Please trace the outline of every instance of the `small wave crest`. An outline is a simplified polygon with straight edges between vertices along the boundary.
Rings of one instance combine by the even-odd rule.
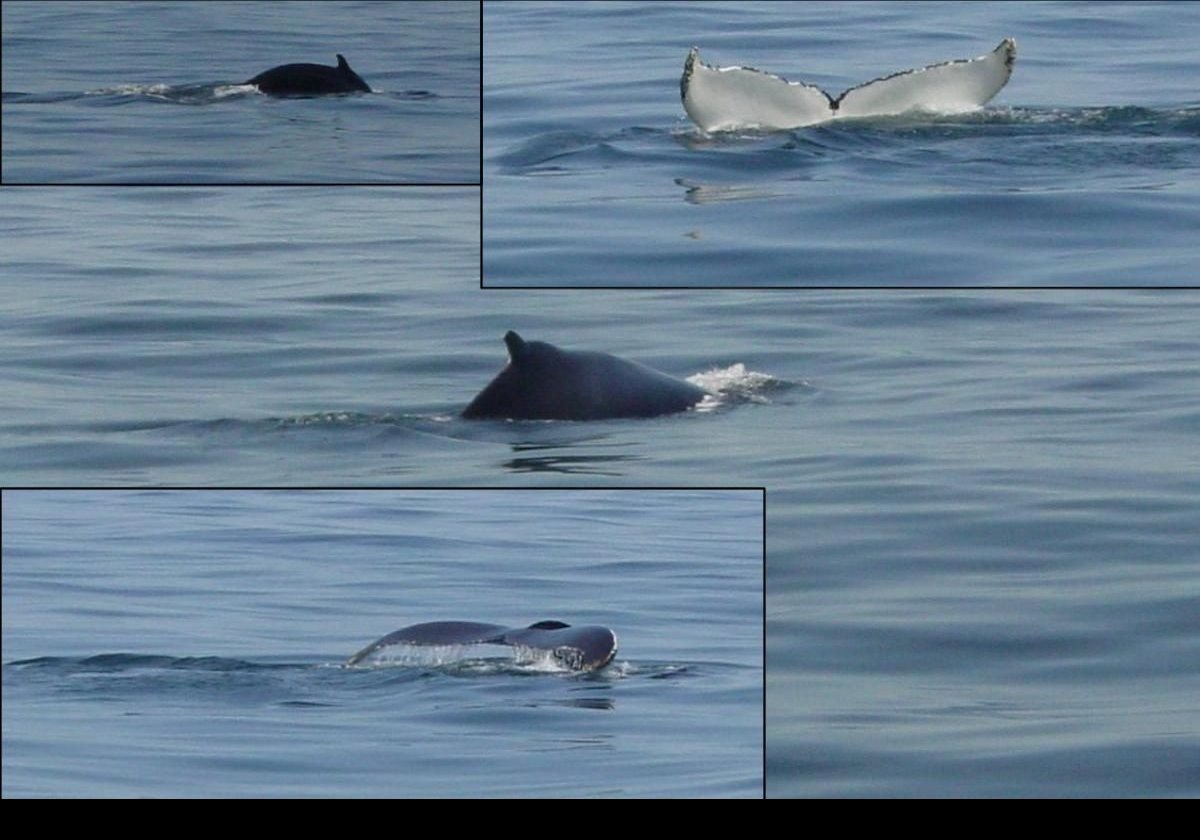
[[[123,84],[86,91],[86,95],[100,98],[100,104],[116,105],[147,100],[182,105],[203,105],[212,104],[223,100],[257,93],[257,88],[251,85],[237,84],[193,84],[173,85],[162,83],[147,84]]]
[[[223,671],[239,671],[270,667],[238,659],[212,656],[198,657],[177,657],[164,655],[121,653],[108,653],[82,657],[40,657],[8,663],[13,668],[66,673],[76,673],[119,674],[125,672],[153,670]]]

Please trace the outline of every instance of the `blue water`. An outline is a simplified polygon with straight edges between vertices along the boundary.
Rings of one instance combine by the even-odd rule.
[[[0,190],[7,292],[0,304],[0,481],[5,485],[365,486],[376,485],[767,487],[767,795],[1200,795],[1200,446],[1200,294],[1184,291],[774,291],[478,292],[477,190],[123,189]],[[613,351],[681,376],[741,365],[775,384],[707,414],[583,423],[468,423],[453,416],[503,365],[505,329],[572,347]],[[232,659],[253,663],[326,663],[403,624],[431,617],[378,612],[330,645],[328,613],[295,651],[281,650],[281,635],[230,648],[235,632],[211,632],[202,645],[6,648],[4,661],[44,656],[77,659],[107,653]],[[469,618],[507,624],[549,616],[518,614],[515,605]],[[256,608],[269,609],[278,584],[258,582]],[[317,207],[339,224],[315,223]]]
[[[1200,795],[1200,377],[1200,293],[1186,290],[480,291],[479,189],[74,188],[0,189],[0,486],[222,486],[763,487],[767,488],[767,795]],[[911,26],[888,6],[867,7],[895,36],[850,66],[845,55],[862,40],[838,14],[772,31],[752,4],[739,20],[772,55],[754,62],[796,75],[794,33],[844,27],[844,42],[814,79],[832,88],[933,57],[978,54],[1006,33],[1018,38],[1022,58],[997,107],[1058,110],[1070,118],[1127,119],[1107,109],[1138,101],[1151,133],[1135,141],[1119,126],[1078,144],[1051,126],[1040,149],[1080,154],[1074,176],[1026,159],[1028,178],[1058,177],[1005,194],[1022,211],[975,239],[958,212],[929,223],[927,196],[894,220],[897,232],[919,227],[894,264],[951,248],[953,266],[1020,265],[1022,282],[1087,274],[1123,283],[1192,281],[1195,137],[1156,133],[1163,112],[1185,121],[1194,103],[1193,4],[895,6],[920,23],[932,8],[952,10],[971,26]],[[514,623],[550,618],[617,624],[598,612],[530,616],[522,600],[472,601],[474,616],[393,613],[398,591],[359,569],[318,594],[296,564],[267,580],[249,567],[251,599],[172,635],[163,647],[126,644],[145,625],[106,605],[90,622],[127,635],[97,647],[50,645],[10,652],[10,544],[6,529],[4,566],[5,762],[14,684],[43,700],[78,684],[107,691],[142,678],[172,693],[168,713],[232,670],[265,702],[209,715],[273,756],[273,745],[234,728],[245,707],[277,712],[337,695],[339,714],[372,690],[375,710],[394,714],[389,676],[347,675],[326,666],[402,624],[437,617]],[[568,347],[615,352],[679,376],[709,375],[732,388],[716,411],[653,419],[576,423],[466,423],[455,415],[503,364],[507,329]],[[246,792],[310,794],[337,750],[307,750],[301,764],[206,751],[166,712],[154,730],[156,762],[237,767]],[[572,680],[548,681],[501,667],[495,674],[440,672],[415,684],[449,700],[436,730],[473,757],[479,742],[463,745],[461,679],[484,698],[471,709],[485,717],[498,687],[587,725]],[[483,232],[485,271],[506,247],[517,260],[541,260],[571,214],[592,205],[567,170],[510,177],[580,196],[569,206],[546,203],[538,244],[519,230],[496,240],[490,211]],[[785,262],[798,230],[779,215],[796,204],[776,200],[770,217],[748,211],[764,181],[752,175],[746,201],[676,204],[718,214],[750,243],[771,240]],[[751,794],[739,752],[714,783],[650,771],[611,793]],[[590,20],[609,7],[609,54],[639,50],[640,21],[721,9],[721,5],[581,7]],[[658,126],[661,98],[641,98],[642,65],[607,60],[606,71],[633,75],[624,125]],[[157,598],[179,590],[227,599],[226,568],[198,587],[167,574],[160,559],[143,565]],[[705,747],[703,727],[653,746],[665,766],[722,770],[684,750]],[[472,793],[567,794],[559,773],[503,783],[488,775]],[[732,139],[720,151],[729,198],[747,175],[740,158],[764,138]],[[658,652],[635,654],[623,632],[621,658],[636,663],[739,662],[738,656]],[[100,747],[63,738],[41,760],[86,765]],[[622,593],[640,605],[693,582],[685,574]],[[504,717],[489,733],[506,746],[545,728]],[[34,635],[80,637],[66,608],[34,625]],[[638,281],[670,275],[669,260],[632,249]],[[53,552],[42,556],[42,590],[74,589]],[[1041,23],[981,36],[979,17],[1012,15]],[[1123,154],[1141,146],[1152,161],[1168,149],[1183,166],[1137,168]],[[538,50],[564,52],[594,27],[561,35],[552,25]],[[627,216],[629,242],[654,235],[665,208],[648,220]],[[433,778],[475,779],[473,762],[435,763]],[[742,62],[744,52],[704,38],[707,59]],[[530,74],[526,96],[549,96],[560,77]],[[93,791],[132,794],[125,768],[106,764],[113,787]],[[674,92],[661,131],[688,132]],[[594,167],[589,183],[620,185],[623,168]],[[741,278],[769,248],[734,253]],[[661,635],[696,640],[684,613]],[[355,605],[379,597],[375,611],[342,630]],[[577,250],[558,264],[586,275],[588,260]],[[868,165],[877,141],[848,134]],[[499,198],[488,153],[485,209]],[[630,249],[609,247],[604,261],[619,268]],[[600,239],[622,229],[608,221],[585,231]],[[1052,87],[1021,88],[1033,67]],[[292,717],[261,722],[295,737]],[[247,557],[247,540],[210,557]],[[394,748],[374,728],[373,758]],[[558,25],[541,5],[520,13]],[[282,596],[305,609],[273,613]],[[1034,50],[1040,31],[1057,51]],[[671,140],[669,156],[697,153]]]
[[[496,491],[133,491],[7,491],[3,500],[3,796],[761,796],[763,763],[762,491]],[[375,638],[409,623],[446,617],[517,625],[548,618],[613,627],[621,644],[613,665],[592,675],[520,667],[502,648],[437,665],[343,668],[346,657]]]
[[[490,2],[484,9],[484,281],[486,286],[1116,286],[1195,285],[1200,208],[1200,3],[790,3],[776,2],[618,3]],[[1012,81],[985,110],[965,115],[896,117],[835,123],[783,132],[701,135],[682,111],[678,83],[689,47],[697,45],[708,63],[749,65],[820,85],[833,94],[881,75],[944,60],[980,56],[1010,35],[1019,45]]]
[[[3,183],[479,183],[480,10],[476,2],[67,2],[4,2],[3,27]],[[340,52],[376,92],[360,95],[286,100],[228,88],[274,66],[299,62],[334,65]]]

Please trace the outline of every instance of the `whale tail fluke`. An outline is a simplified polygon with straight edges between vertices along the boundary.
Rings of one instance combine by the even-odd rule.
[[[895,74],[852,88],[841,94],[835,104],[840,116],[873,116],[895,114],[918,109],[952,113],[976,109],[992,99],[1009,81],[1015,61],[1016,47],[1014,38],[1004,38],[992,52],[974,59],[953,61]]]
[[[1008,83],[1016,60],[1016,41],[1005,37],[993,51],[977,58],[951,61],[892,74],[851,88],[834,98],[818,87],[743,66],[715,67],[703,63],[695,46],[688,54],[681,79],[681,95],[686,113],[698,127],[707,132],[745,128],[788,129],[821,123],[840,117],[874,117],[900,114],[912,110],[955,112],[977,109],[988,102]]]
[[[347,661],[347,665],[357,665],[381,649],[395,645],[436,646],[483,644],[498,644],[549,652],[557,661],[570,670],[595,670],[609,664],[617,650],[617,635],[609,628],[594,626],[574,627],[558,620],[543,620],[522,628],[507,628],[501,625],[459,621],[442,621],[417,624],[394,631],[354,654]]]

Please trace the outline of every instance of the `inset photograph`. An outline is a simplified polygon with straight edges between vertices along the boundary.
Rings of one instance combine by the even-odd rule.
[[[706,486],[732,466],[754,487],[757,461],[740,457],[748,441],[791,440],[810,395],[802,355],[762,340],[764,324],[776,336],[790,333],[797,321],[771,301],[729,301],[722,292],[707,300],[558,292],[494,295],[479,292],[479,188],[283,188],[50,187],[0,190],[0,228],[4,231],[7,294],[0,302],[0,392],[0,486],[323,486],[487,486],[513,479],[523,484],[562,479],[642,486]]]
[[[1200,119],[1193,81],[1200,75],[1200,4],[1074,6],[1056,3],[735,2],[484,3],[483,284],[486,288],[978,287],[1195,286],[1193,232],[1200,228]]]
[[[3,499],[3,797],[591,798],[764,796],[764,492],[760,489],[664,490],[499,490],[300,490],[4,491]]]
[[[474,0],[427,2],[49,2],[5,2],[3,18],[3,138],[1,178],[3,184],[480,184],[480,7]]]

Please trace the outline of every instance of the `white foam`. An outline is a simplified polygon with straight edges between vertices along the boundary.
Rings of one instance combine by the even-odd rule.
[[[780,381],[768,374],[748,370],[743,363],[736,363],[726,368],[716,368],[688,377],[687,380],[709,392],[709,396],[697,406],[697,410],[703,410],[710,398],[715,401],[711,407],[716,407],[719,403],[719,398],[713,395],[737,395],[747,399],[753,399],[762,392],[771,389]]]
[[[480,644],[421,645],[401,643],[382,647],[370,653],[353,667],[441,667],[457,664],[468,660],[481,659],[496,652],[494,648],[487,648]]]
[[[171,92],[172,86],[162,83],[157,84],[122,84],[111,87],[86,91],[90,95],[108,95],[112,94],[125,95],[142,95],[165,96]]]
[[[478,644],[458,644],[434,645],[400,643],[385,646],[369,654],[351,668],[433,668],[476,673],[510,672],[521,673],[576,673],[569,664],[558,657],[553,650],[516,645],[508,648],[498,648],[494,645]]]

